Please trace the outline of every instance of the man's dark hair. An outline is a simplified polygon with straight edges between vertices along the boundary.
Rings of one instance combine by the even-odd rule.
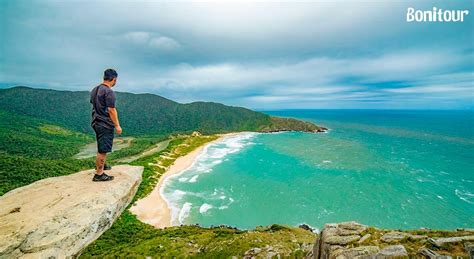
[[[118,76],[117,72],[113,69],[109,69],[111,68],[104,70],[104,75],[103,79],[106,81],[110,81],[117,77]]]

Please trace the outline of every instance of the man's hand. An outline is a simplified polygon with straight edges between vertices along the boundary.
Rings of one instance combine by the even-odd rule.
[[[115,128],[118,135],[120,135],[122,132],[122,128],[120,126],[116,126]]]
[[[122,128],[120,126],[119,119],[118,121],[118,116],[116,108],[112,107],[109,107],[108,110],[110,117],[113,122],[114,123],[117,134],[120,135],[122,132]]]

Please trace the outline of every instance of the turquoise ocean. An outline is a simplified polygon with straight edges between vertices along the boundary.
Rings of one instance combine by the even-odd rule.
[[[310,121],[329,128],[328,133],[317,134],[297,132],[271,133],[247,133],[231,136],[207,146],[190,167],[167,181],[163,188],[164,195],[172,209],[173,224],[228,225],[246,229],[278,223],[296,226],[304,223],[320,229],[327,223],[356,220],[361,223],[384,228],[414,229],[422,227],[437,229],[450,229],[460,227],[474,227],[474,111],[344,110],[285,110],[281,111],[263,111],[270,115],[296,118]]]

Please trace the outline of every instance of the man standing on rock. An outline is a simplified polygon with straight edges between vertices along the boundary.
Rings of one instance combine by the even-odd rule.
[[[112,151],[113,140],[114,136],[114,127],[116,130],[118,135],[122,134],[122,130],[119,123],[117,111],[115,107],[115,94],[112,88],[116,84],[118,73],[113,69],[108,69],[104,71],[103,82],[91,91],[90,103],[92,104],[92,121],[91,125],[95,132],[96,136],[98,150],[96,158],[96,172],[92,180],[95,181],[106,181],[113,180],[114,177],[106,174],[103,170],[109,170],[112,168],[105,163],[107,153]]]

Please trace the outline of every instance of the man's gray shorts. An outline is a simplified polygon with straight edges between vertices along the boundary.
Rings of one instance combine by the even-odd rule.
[[[113,140],[114,136],[114,128],[110,129],[99,125],[94,125],[93,128],[96,134],[97,145],[99,154],[100,153],[107,153],[112,151]]]

